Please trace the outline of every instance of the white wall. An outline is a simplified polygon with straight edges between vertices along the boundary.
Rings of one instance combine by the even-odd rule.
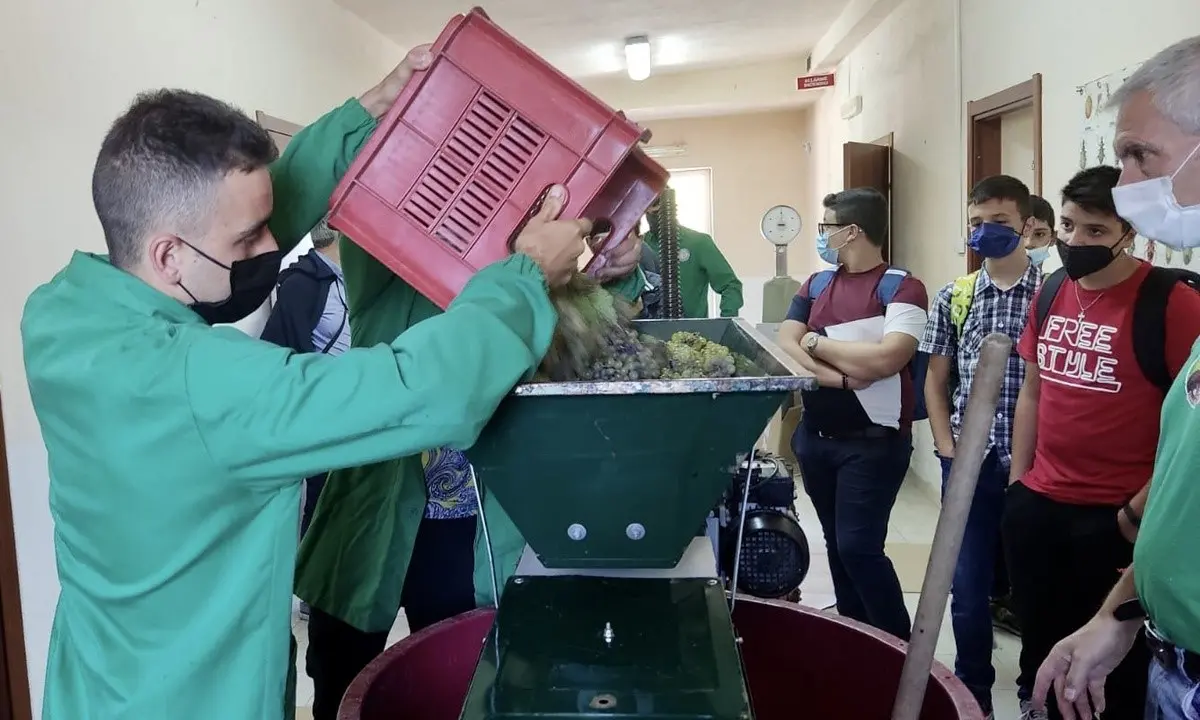
[[[251,113],[258,109],[302,124],[371,86],[402,58],[401,50],[328,0],[7,0],[0,4],[0,136],[8,138],[0,171],[0,215],[5,222],[6,276],[0,288],[0,367],[31,688],[39,717],[48,637],[57,593],[45,454],[30,404],[23,372],[18,327],[20,309],[30,291],[62,267],[74,249],[103,252],[103,241],[90,204],[90,171],[104,131],[138,91],[162,85],[200,90],[233,102]]]

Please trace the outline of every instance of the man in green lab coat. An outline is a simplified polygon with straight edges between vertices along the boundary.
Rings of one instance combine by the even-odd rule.
[[[382,651],[401,605],[420,602],[420,612],[409,606],[408,619],[412,631],[470,608],[495,603],[487,551],[478,521],[467,520],[466,549],[458,547],[458,520],[425,517],[430,494],[419,453],[407,457],[333,472],[324,487],[308,531],[301,544],[295,593],[310,606],[306,670],[314,685],[313,720],[332,720],[348,685],[363,668]],[[348,296],[352,346],[369,346],[440,314],[438,308],[367,253],[343,239],[341,258]],[[514,572],[525,542],[496,500],[485,493],[482,511],[490,534],[499,588]],[[607,256],[608,263],[598,276],[612,291],[632,302],[640,296],[645,280],[637,270],[641,254],[641,238],[634,232]],[[411,583],[430,582],[435,587],[413,588]]]
[[[410,329],[404,323],[374,346],[352,349],[340,357],[296,353],[212,324],[234,321],[257,308],[273,287],[281,258],[323,215],[336,182],[416,69],[429,63],[428,47],[421,47],[375,88],[326,115],[295,136],[280,159],[267,133],[233,107],[191,92],[161,91],[141,95],[105,136],[93,174],[93,197],[110,255],[76,253],[65,268],[27,300],[21,328],[30,393],[47,449],[60,595],[50,642],[43,711],[45,720],[260,720],[284,717],[291,606],[302,478],[330,468],[370,463],[440,445],[469,447],[507,391],[534,370],[549,345],[556,321],[546,284],[562,282],[574,271],[589,223],[551,219],[561,201],[551,201],[516,240],[518,254],[477,273],[446,313]]]
[[[720,317],[736,317],[743,304],[743,286],[726,259],[720,251],[711,236],[679,225],[677,234],[679,250],[678,259],[679,290],[684,316],[688,318],[708,318],[708,292],[710,285],[720,296]],[[644,243],[657,253],[659,249],[659,238],[655,235],[656,223],[652,218],[650,224],[651,231],[644,236]],[[654,207],[649,217],[654,218]]]

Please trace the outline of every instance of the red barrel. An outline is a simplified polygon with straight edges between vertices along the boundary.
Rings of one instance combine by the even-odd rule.
[[[784,720],[844,718],[859,720],[889,719],[904,658],[904,643],[865,625],[790,603],[738,598],[733,620],[743,640],[742,652],[756,720]],[[479,609],[439,623],[394,645],[373,661],[352,683],[339,709],[339,720],[458,720],[478,658],[495,613],[491,609]],[[983,720],[983,715],[967,689],[943,665],[935,663],[921,715],[921,720]]]

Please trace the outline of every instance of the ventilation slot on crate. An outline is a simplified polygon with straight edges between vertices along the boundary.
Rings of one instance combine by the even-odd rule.
[[[481,93],[446,145],[451,152],[440,154],[412,197],[422,205],[414,205],[409,214],[427,227],[435,227],[433,234],[460,254],[465,254],[482,233],[499,206],[510,194],[544,142],[546,135],[486,93]],[[450,163],[466,165],[478,170],[465,186],[461,187],[469,172],[461,172],[458,166]],[[443,199],[439,212],[431,214],[432,204],[426,209],[429,196]],[[439,163],[450,165],[448,170]]]

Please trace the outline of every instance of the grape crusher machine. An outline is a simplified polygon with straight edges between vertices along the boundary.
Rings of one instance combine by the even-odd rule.
[[[742,319],[639,321],[639,330],[665,340],[678,330],[695,331],[750,358],[763,371],[760,377],[710,379],[522,384],[505,400],[468,455],[482,492],[494,493],[528,543],[515,574],[506,581],[496,617],[478,662],[460,720],[556,718],[648,718],[750,720],[753,714],[726,592],[720,581],[712,544],[704,535],[705,517],[728,488],[731,459],[751,450],[770,417],[792,392],[813,387],[816,381]]]

